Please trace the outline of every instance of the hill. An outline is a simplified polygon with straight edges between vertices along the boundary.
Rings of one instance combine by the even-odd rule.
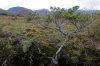
[[[38,10],[34,10],[34,12],[41,15],[48,14],[50,11],[47,9],[40,9]]]
[[[30,9],[29,9],[22,7],[11,7],[13,8],[9,8],[7,11],[12,13],[15,14],[19,14],[23,12],[27,12],[25,13],[30,12],[34,12]]]
[[[89,14],[96,13],[97,10],[77,10],[80,12],[85,14]]]
[[[11,15],[13,13],[10,13],[10,12],[3,9],[0,9],[0,15]]]
[[[42,14],[48,14],[49,12],[49,10],[47,9],[45,9],[33,10],[27,8],[21,7],[13,7],[7,10],[8,11],[15,14],[19,14],[24,12],[25,13],[31,12],[32,13],[36,13],[42,15],[40,14],[44,15]]]

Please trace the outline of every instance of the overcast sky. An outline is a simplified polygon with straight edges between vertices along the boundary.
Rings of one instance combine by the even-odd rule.
[[[7,9],[11,7],[21,6],[22,7],[28,8],[33,10],[40,9],[44,8],[49,9],[50,6],[54,6],[66,8],[69,8],[73,6],[78,5],[80,6],[80,9],[96,9],[100,10],[100,0],[0,0],[0,8],[5,9]]]

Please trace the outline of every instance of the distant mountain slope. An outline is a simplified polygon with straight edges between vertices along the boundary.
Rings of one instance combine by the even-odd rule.
[[[3,9],[2,9],[0,9],[0,15],[11,15],[13,14],[8,11]]]
[[[50,11],[47,9],[40,9],[38,10],[34,10],[34,12],[41,15],[48,14]]]
[[[22,7],[13,7],[9,9],[8,10],[8,11],[15,14],[19,14],[25,12],[25,13],[32,12],[34,12],[30,9],[29,9]]]
[[[41,15],[50,13],[49,12],[49,10],[47,9],[42,9],[31,11],[33,10],[22,7],[13,7],[9,9],[8,10],[8,11],[15,14],[19,14],[24,12],[25,13],[29,12],[34,13],[40,14]]]
[[[96,13],[97,10],[77,10],[80,12],[85,14],[89,14]]]
[[[8,12],[6,10],[0,9],[0,15],[7,14]]]

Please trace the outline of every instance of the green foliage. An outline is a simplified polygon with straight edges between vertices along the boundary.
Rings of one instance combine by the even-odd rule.
[[[51,17],[50,16],[46,16],[44,20],[46,20],[44,22],[50,23],[51,21]]]
[[[27,52],[29,48],[32,44],[30,40],[23,40],[22,42],[22,46],[23,52]]]
[[[99,40],[100,38],[100,23],[98,21],[94,23],[88,27],[88,31],[89,35],[94,37],[94,39]]]
[[[63,18],[64,16],[65,9],[64,8],[54,7],[55,8],[51,7],[51,12],[52,10],[53,15],[56,15],[53,17],[58,18]]]
[[[94,33],[96,37],[96,38],[100,39],[100,23],[96,24],[93,28]]]
[[[84,21],[84,22],[88,20],[89,16],[84,14],[79,13],[75,13],[74,15],[73,13],[73,18],[75,18],[75,21],[80,22]]]
[[[66,10],[65,14],[65,18],[71,20],[71,21],[80,22],[84,22],[88,20],[89,19],[89,15],[80,13],[79,11],[78,13],[79,6],[76,6],[71,9],[67,10]]]

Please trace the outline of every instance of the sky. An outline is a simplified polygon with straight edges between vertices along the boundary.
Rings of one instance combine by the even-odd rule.
[[[92,9],[99,10],[100,10],[100,0],[0,0],[0,8],[8,10],[6,9],[8,9],[12,7],[14,7],[18,6],[28,8],[34,10],[41,9],[46,8],[44,9],[49,9],[51,5],[52,6],[53,6],[65,8],[70,8],[77,5],[80,6],[80,9],[89,9],[94,10]]]

